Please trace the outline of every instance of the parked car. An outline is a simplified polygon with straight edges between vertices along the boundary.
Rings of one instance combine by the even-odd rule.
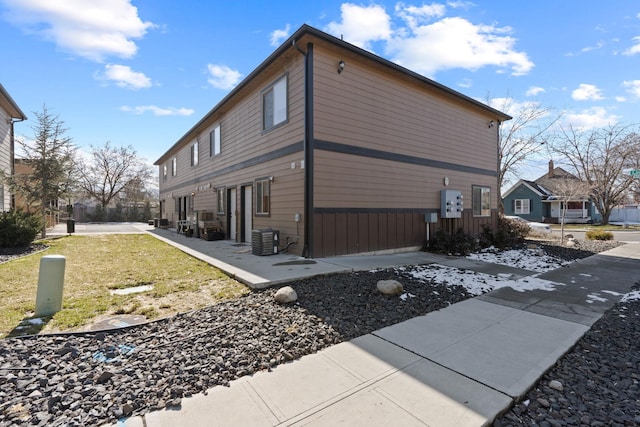
[[[548,224],[536,222],[530,222],[525,219],[518,216],[504,216],[504,218],[515,221],[526,223],[530,228],[533,233],[550,234],[552,231],[552,227]]]

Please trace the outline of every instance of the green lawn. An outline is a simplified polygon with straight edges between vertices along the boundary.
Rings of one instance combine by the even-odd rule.
[[[96,236],[72,236],[46,241],[50,248],[42,252],[0,264],[0,337],[24,333],[14,330],[22,321],[33,316],[37,290],[40,258],[44,255],[62,255],[66,258],[65,281],[63,291],[63,308],[50,319],[43,331],[64,331],[78,329],[104,316],[116,314],[137,314],[152,319],[195,309],[249,292],[248,288],[208,264],[194,258],[148,235],[100,235]],[[111,295],[110,290],[150,284],[154,289],[143,293],[126,295]]]

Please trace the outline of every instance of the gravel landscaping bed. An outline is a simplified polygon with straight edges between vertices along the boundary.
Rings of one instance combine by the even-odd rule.
[[[84,426],[115,422],[118,418],[181,405],[181,399],[255,372],[264,370],[386,326],[437,310],[472,296],[463,288],[416,281],[401,271],[381,271],[333,275],[292,283],[298,294],[298,301],[290,306],[274,303],[275,288],[260,291],[206,308],[148,324],[114,331],[7,339],[0,341],[0,426],[19,425]],[[579,242],[577,249],[559,248],[545,241],[544,250],[567,259],[577,259],[612,247],[612,242]],[[636,384],[638,356],[621,356],[618,349],[610,353],[607,346],[601,346],[602,358],[612,357],[609,374],[621,366],[630,371],[624,376]],[[404,284],[404,297],[385,297],[376,290],[377,280],[396,279]],[[634,313],[629,312],[625,332],[617,335],[626,340],[627,346],[634,347],[638,341],[629,339],[637,328]],[[607,388],[596,385],[590,393],[603,402],[611,402],[613,390],[619,393],[620,386]],[[606,314],[605,318],[614,317],[610,327],[605,319],[598,323],[602,337],[611,328],[620,328],[620,316]],[[577,378],[584,366],[567,366],[558,379]],[[638,403],[637,388],[627,388],[628,399]],[[552,408],[561,399],[545,395]],[[511,419],[500,425],[519,424]]]

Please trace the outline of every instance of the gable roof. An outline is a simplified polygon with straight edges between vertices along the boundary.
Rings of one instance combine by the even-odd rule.
[[[506,192],[502,196],[503,199],[507,197],[514,191],[519,187],[524,186],[528,188],[533,192],[542,198],[543,197],[547,197],[551,195],[550,191],[533,181],[525,180],[521,179],[515,184]]]
[[[27,118],[26,116],[18,106],[6,90],[2,84],[0,84],[0,107],[7,111],[11,118],[26,120]]]
[[[382,65],[390,70],[394,70],[435,90],[448,97],[452,97],[474,107],[479,108],[496,117],[497,120],[504,121],[512,119],[512,117],[483,103],[445,86],[437,82],[401,66],[356,46],[328,34],[308,25],[304,24],[279,47],[264,61],[245,78],[160,157],[154,164],[159,165],[169,158],[169,154],[175,149],[194,138],[203,124],[219,111],[247,86],[252,80],[286,52],[293,49],[302,51],[296,43],[305,37],[326,42],[345,49],[364,58]]]

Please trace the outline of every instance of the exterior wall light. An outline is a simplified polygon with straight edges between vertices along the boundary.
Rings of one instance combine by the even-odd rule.
[[[488,127],[491,128],[495,125],[495,123],[492,119],[490,122],[489,120]]]
[[[340,60],[338,64],[338,67],[337,72],[340,74],[345,68],[345,61],[341,60]]]

